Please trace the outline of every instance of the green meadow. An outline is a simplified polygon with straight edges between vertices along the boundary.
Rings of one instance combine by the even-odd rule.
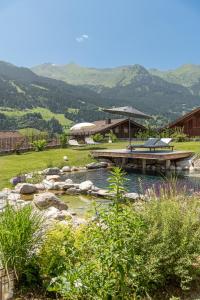
[[[65,165],[76,166],[83,166],[88,163],[94,161],[90,154],[91,150],[96,149],[96,146],[86,146],[82,148],[75,148],[57,149],[47,150],[40,152],[28,152],[23,154],[17,155],[9,155],[0,157],[0,188],[4,187],[9,186],[9,179],[12,177],[22,173],[30,172],[36,170],[40,170],[46,168],[50,166],[62,166],[64,163],[63,156],[67,156],[69,160]],[[196,153],[200,153],[200,142],[184,142],[180,143],[175,143],[175,150],[186,150],[193,151]],[[107,149],[118,149],[127,147],[127,142],[118,142],[111,144],[104,144],[98,145],[98,148]]]

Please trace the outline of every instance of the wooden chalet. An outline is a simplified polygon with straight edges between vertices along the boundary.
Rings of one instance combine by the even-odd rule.
[[[118,139],[128,139],[129,137],[129,119],[106,119],[108,120],[103,120],[95,121],[92,123],[96,125],[92,127],[79,130],[71,130],[70,135],[76,138],[81,138],[81,137],[94,135],[98,133],[102,134],[104,136],[111,131],[115,134]],[[135,137],[138,132],[146,130],[146,128],[142,125],[132,120],[131,121],[131,137]]]
[[[176,120],[168,125],[168,128],[182,128],[183,132],[189,136],[189,137],[200,136],[200,107],[199,107],[195,109],[181,117]]]

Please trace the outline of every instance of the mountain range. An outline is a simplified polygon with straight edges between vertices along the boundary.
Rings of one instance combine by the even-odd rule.
[[[73,121],[92,121],[106,116],[100,109],[103,107],[131,105],[147,113],[154,115],[160,115],[169,120],[175,119],[179,115],[192,109],[200,104],[200,66],[196,65],[185,65],[174,70],[166,71],[162,71],[155,69],[147,69],[140,65],[133,65],[102,69],[82,67],[76,64],[58,65],[48,63],[30,68],[18,67],[12,64],[6,62],[0,61],[0,108],[18,110],[31,109],[41,107],[49,110],[54,113],[62,113],[69,119]]]
[[[61,80],[66,82],[66,83],[78,86],[84,86],[96,92],[104,99],[113,99],[116,105],[123,104],[129,104],[135,106],[139,109],[144,110],[145,112],[157,115],[160,114],[168,117],[172,119],[186,111],[190,110],[200,104],[200,66],[196,65],[183,65],[182,67],[169,71],[162,71],[155,69],[146,69],[140,65],[120,66],[122,67],[100,69],[83,67],[76,64],[58,65],[46,63],[32,68],[32,71],[39,75]]]

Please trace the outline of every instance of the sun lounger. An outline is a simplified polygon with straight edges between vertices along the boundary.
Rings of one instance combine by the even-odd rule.
[[[85,137],[85,143],[88,145],[95,145],[100,144],[96,142],[90,137]]]
[[[71,146],[79,146],[77,147],[85,146],[83,144],[79,144],[77,140],[73,139],[72,139],[68,141],[68,144]]]
[[[170,145],[170,142],[173,140],[170,138],[160,138],[162,139],[156,138],[150,138],[143,144],[139,145],[139,144],[128,146],[128,149],[132,151],[132,150],[140,148],[147,149],[151,150],[150,151],[154,150],[155,151],[156,149],[169,148],[173,150],[174,146]]]

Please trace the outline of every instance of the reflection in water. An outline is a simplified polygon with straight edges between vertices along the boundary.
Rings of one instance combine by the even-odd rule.
[[[145,190],[154,186],[155,188],[162,184],[172,177],[172,172],[164,175],[153,173],[144,173],[133,171],[135,172],[128,172],[127,175],[128,181],[126,187],[128,191],[133,192],[138,192],[143,193]],[[94,213],[94,201],[97,205],[103,206],[108,204],[108,200],[102,199],[98,199],[90,197],[84,196],[73,196],[65,195],[61,198],[68,203],[70,209],[71,209],[81,216],[85,215],[85,213]],[[75,183],[79,183],[86,180],[90,180],[98,187],[103,188],[107,188],[108,184],[109,170],[105,169],[99,169],[86,172],[78,172],[69,174],[68,178],[71,178]],[[189,190],[200,191],[200,177],[194,175],[192,176],[187,176],[183,173],[179,173],[177,176],[177,188],[181,190],[185,187]]]
[[[141,187],[146,190],[147,188],[151,188],[153,185],[157,185],[162,183],[168,179],[172,178],[172,173],[167,173],[163,175],[161,174],[150,172],[143,173],[139,171],[132,171],[127,173],[127,178],[129,179],[126,185],[128,191],[133,192],[141,192]],[[109,176],[109,170],[105,169],[100,169],[98,170],[94,170],[86,172],[80,172],[69,174],[69,178],[71,178],[75,183],[79,183],[86,180],[91,180],[95,186],[102,188],[108,188],[108,182],[107,180]],[[188,187],[192,187],[196,190],[200,190],[200,177],[192,176],[187,176],[183,173],[179,173],[177,179],[177,180],[180,185],[187,185]]]

